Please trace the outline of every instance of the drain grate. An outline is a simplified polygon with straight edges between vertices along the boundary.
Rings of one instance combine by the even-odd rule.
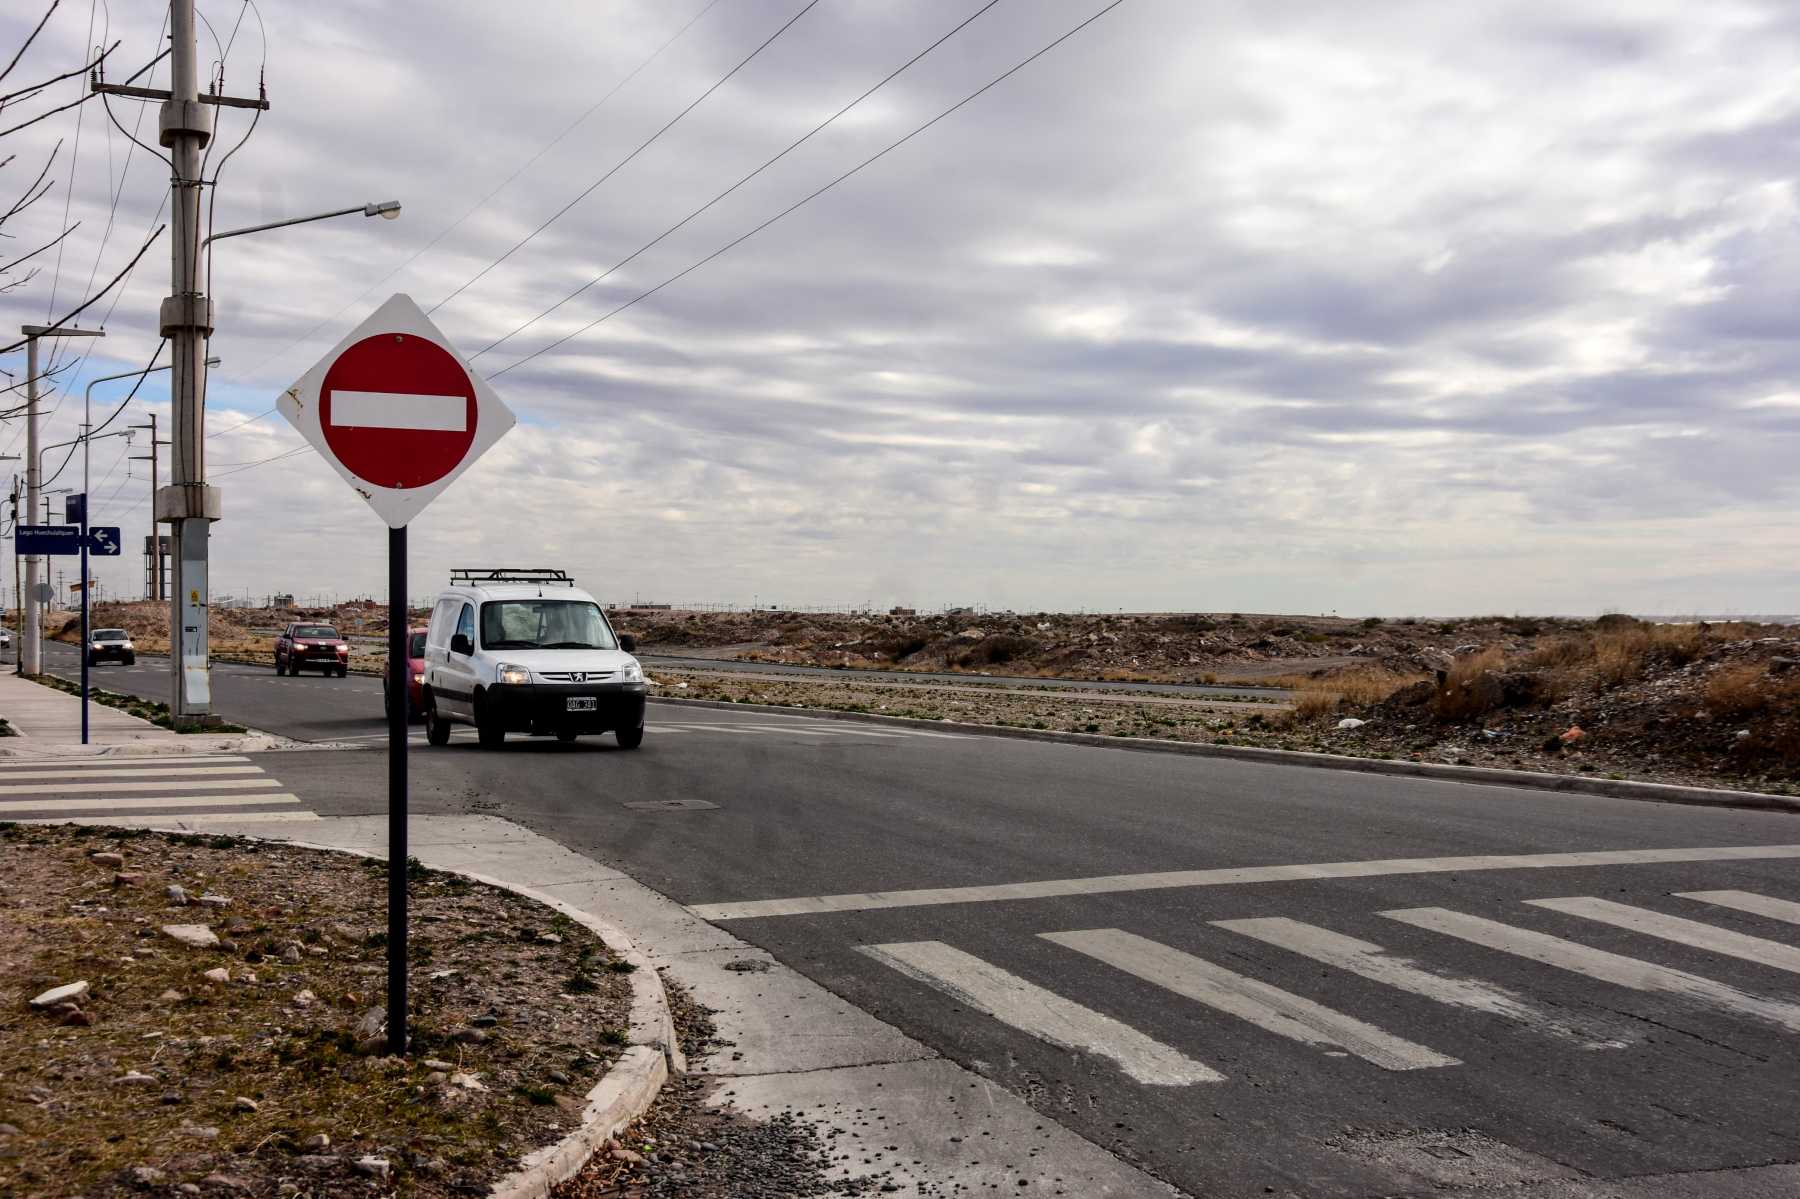
[[[674,799],[670,800],[625,802],[621,806],[628,809],[644,811],[683,811],[717,809],[718,805],[706,801],[694,799]]]

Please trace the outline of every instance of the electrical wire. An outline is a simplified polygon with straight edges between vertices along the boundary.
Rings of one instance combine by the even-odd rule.
[[[433,313],[460,295],[508,259],[632,161],[721,87],[818,4],[821,0],[810,0],[774,32],[707,89],[643,142],[524,237],[429,309],[428,314]]]
[[[306,342],[378,288],[409,267],[488,204],[507,187],[594,114],[657,59],[717,5],[721,0],[710,0],[701,10],[600,98],[471,207],[399,264],[351,298],[336,311],[244,372],[232,375],[241,380],[248,380],[298,346]]]
[[[1085,29],[1122,4],[1125,0],[1112,0],[1108,4],[1016,64],[916,128],[727,244],[660,283],[639,293],[579,328],[553,341],[486,377],[491,381],[589,331],[718,258],[929,129]]]
[[[213,472],[211,477],[216,478],[238,473],[264,465],[297,456],[304,453],[316,452],[311,445],[303,445],[293,449],[259,460],[235,465],[234,468]]]
[[[109,426],[119,416],[135,397],[148,375],[153,369],[167,342],[166,338],[160,340],[149,362],[143,371],[139,372],[130,392],[101,424],[86,431],[82,437],[90,443],[94,437]],[[82,444],[79,440],[72,444],[68,455],[49,480],[39,483],[40,489],[47,486],[55,480],[69,464],[75,451]]]
[[[472,355],[470,362],[495,349],[618,271],[752,180],[827,127],[835,122],[914,65],[965,29],[1000,1],[988,0],[981,7],[891,72],[747,174],[641,246],[549,307]]]
[[[204,440],[210,440],[216,437],[225,436],[230,434],[275,414],[277,410],[275,406],[271,408],[223,430],[215,430],[204,435]]]
[[[69,214],[80,161],[80,150],[86,107],[81,105],[77,110],[77,122],[68,177],[65,186],[65,205],[61,225],[65,228],[69,225]],[[59,245],[48,302],[46,308],[46,321],[54,313],[59,288],[63,254]],[[93,47],[92,35],[98,5],[96,0],[90,0],[90,11],[84,46]],[[85,100],[87,94],[86,80],[77,82]],[[52,352],[52,365],[56,360],[58,347]]]

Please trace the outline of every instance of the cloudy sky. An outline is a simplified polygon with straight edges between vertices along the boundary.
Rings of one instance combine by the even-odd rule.
[[[1130,0],[853,177],[612,319],[577,331],[711,254],[965,97],[1105,6],[1105,0],[1002,0],[792,154],[550,315],[518,328],[668,229],[982,8],[983,0],[263,1],[272,108],[222,172],[217,229],[395,197],[400,221],[336,221],[219,243],[208,469],[225,494],[215,534],[214,592],[378,593],[385,584],[384,526],[271,409],[275,397],[387,295],[403,291],[421,304],[516,410],[521,424],[413,526],[415,592],[428,592],[450,564],[553,564],[571,569],[604,599],[1345,613],[1800,611],[1800,9],[1787,0]],[[158,216],[167,170],[85,105],[6,139],[7,199],[62,138],[56,191],[6,228],[8,250],[53,236],[66,206],[81,227],[57,263],[0,300],[0,321],[41,321],[127,262]],[[16,75],[56,74],[81,62],[83,46],[123,38],[114,79],[155,55],[164,11],[153,2],[65,0]],[[166,249],[144,260],[106,322],[107,340],[63,377],[44,441],[71,437],[84,384],[97,375],[134,369],[156,346],[155,305],[168,288]],[[227,91],[253,91],[266,39],[238,0],[203,0],[202,60],[224,59]],[[94,445],[96,518],[147,532],[146,464],[127,462],[122,440]],[[781,35],[661,137],[551,220],[799,12]],[[16,45],[40,6],[13,4],[0,14],[0,48]],[[131,101],[113,112],[153,144],[156,113]],[[166,389],[145,385],[126,418],[167,413]],[[111,568],[110,586],[141,589],[137,561]],[[21,453],[18,421],[0,430],[0,452]],[[247,118],[226,118],[221,141],[236,142]]]

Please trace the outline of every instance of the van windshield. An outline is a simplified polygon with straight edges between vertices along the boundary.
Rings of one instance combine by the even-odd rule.
[[[481,607],[482,647],[489,649],[617,649],[617,644],[597,604],[587,601],[530,599],[486,602]]]

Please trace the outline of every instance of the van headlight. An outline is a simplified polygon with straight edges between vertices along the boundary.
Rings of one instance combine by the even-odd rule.
[[[513,664],[500,664],[497,668],[497,679],[499,683],[507,685],[524,685],[530,683],[530,672],[528,668]]]
[[[621,675],[622,682],[642,682],[644,678],[643,670],[640,664],[634,661],[624,666]]]

